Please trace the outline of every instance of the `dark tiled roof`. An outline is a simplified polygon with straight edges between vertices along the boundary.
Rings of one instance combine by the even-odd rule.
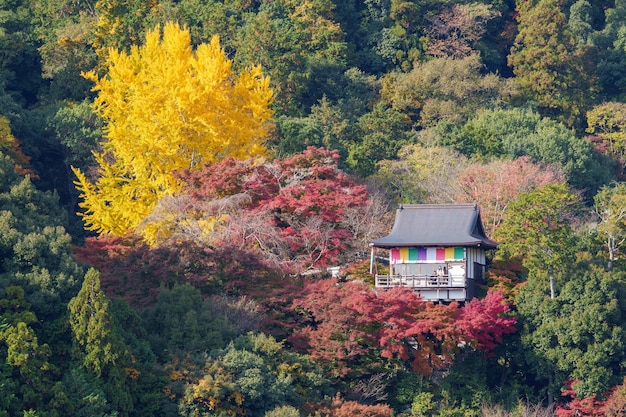
[[[439,205],[421,204],[419,205],[402,205],[397,209],[395,222],[389,235],[370,242],[374,247],[387,248],[409,246],[479,246],[485,249],[496,249],[497,243],[486,236],[481,222],[479,209],[476,204],[445,204]]]

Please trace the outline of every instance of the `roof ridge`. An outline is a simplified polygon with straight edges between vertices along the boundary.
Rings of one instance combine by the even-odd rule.
[[[468,207],[476,208],[478,203],[459,203],[457,204],[400,204],[399,207],[400,209],[405,208],[457,208]]]

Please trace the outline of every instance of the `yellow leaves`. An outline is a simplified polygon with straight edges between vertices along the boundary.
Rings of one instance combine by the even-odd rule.
[[[186,388],[188,397],[187,402],[191,399],[194,403],[199,404],[205,409],[212,412],[235,416],[240,415],[242,416],[246,414],[241,407],[246,397],[240,391],[236,390],[230,394],[225,394],[231,390],[221,381],[216,379],[210,374],[206,374],[195,383],[190,383]]]
[[[102,144],[103,153],[96,155],[102,174],[93,185],[77,170],[77,185],[84,201],[80,206],[86,210],[82,215],[88,229],[103,233],[124,234],[135,229],[163,197],[174,195],[180,187],[173,175],[174,170],[200,169],[204,164],[217,162],[228,155],[240,159],[264,155],[265,151],[264,140],[268,136],[273,96],[268,77],[263,76],[260,67],[254,67],[235,75],[216,35],[209,44],[202,44],[193,52],[189,31],[173,23],[164,25],[162,37],[159,28],[147,33],[144,45],[133,47],[129,53],[110,50],[107,62],[108,74],[101,78],[92,71],[83,75],[95,83],[94,91],[99,93],[93,104],[95,112],[105,120],[107,141]],[[158,227],[144,227],[144,233],[161,233]],[[145,236],[150,241],[158,236]]]
[[[238,391],[235,392],[235,393],[228,397],[229,400],[233,400],[238,406],[241,406],[243,403],[245,397]]]
[[[591,110],[587,112],[587,121],[588,125],[587,132],[593,134],[609,139],[613,143],[621,145],[623,147],[626,142],[626,104],[617,102],[608,102],[596,106]],[[625,152],[621,148],[622,153]]]
[[[10,122],[5,116],[0,116],[0,149],[4,150],[13,146],[15,142],[15,139],[11,132],[10,126]]]

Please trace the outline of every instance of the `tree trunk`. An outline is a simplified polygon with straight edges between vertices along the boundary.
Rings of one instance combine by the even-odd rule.
[[[553,299],[555,298],[555,291],[554,274],[554,270],[553,266],[550,266],[550,298]]]

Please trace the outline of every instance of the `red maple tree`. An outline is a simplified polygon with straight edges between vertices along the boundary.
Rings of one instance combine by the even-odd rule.
[[[357,184],[337,167],[339,152],[310,147],[303,152],[286,159],[267,162],[252,159],[244,161],[239,161],[229,158],[198,171],[179,173],[179,179],[188,185],[182,192],[180,210],[185,211],[187,219],[215,219],[215,225],[212,231],[204,234],[204,238],[214,245],[227,245],[259,252],[263,258],[281,266],[285,271],[298,272],[313,268],[324,267],[338,260],[349,245],[350,239],[354,237],[347,222],[348,210],[357,207],[365,207],[368,201],[366,187]]]
[[[565,388],[560,396],[566,401],[558,404],[555,410],[555,415],[558,417],[574,417],[591,416],[595,417],[606,416],[605,409],[605,401],[600,399],[595,395],[581,399],[577,398],[573,386],[576,381],[572,380],[568,380],[564,382]]]
[[[339,282],[333,279],[308,282],[294,304],[294,308],[302,312],[303,322],[288,339],[296,349],[309,353],[314,359],[327,364],[337,377],[345,376],[359,366],[359,360],[376,349],[383,358],[396,358],[411,363],[413,369],[427,376],[435,369],[441,369],[451,364],[457,351],[464,346],[487,353],[501,343],[503,335],[515,332],[516,317],[510,315],[510,305],[500,292],[491,292],[482,300],[475,299],[464,306],[453,303],[446,305],[424,301],[410,289],[398,288],[376,292],[365,283],[357,281]]]

